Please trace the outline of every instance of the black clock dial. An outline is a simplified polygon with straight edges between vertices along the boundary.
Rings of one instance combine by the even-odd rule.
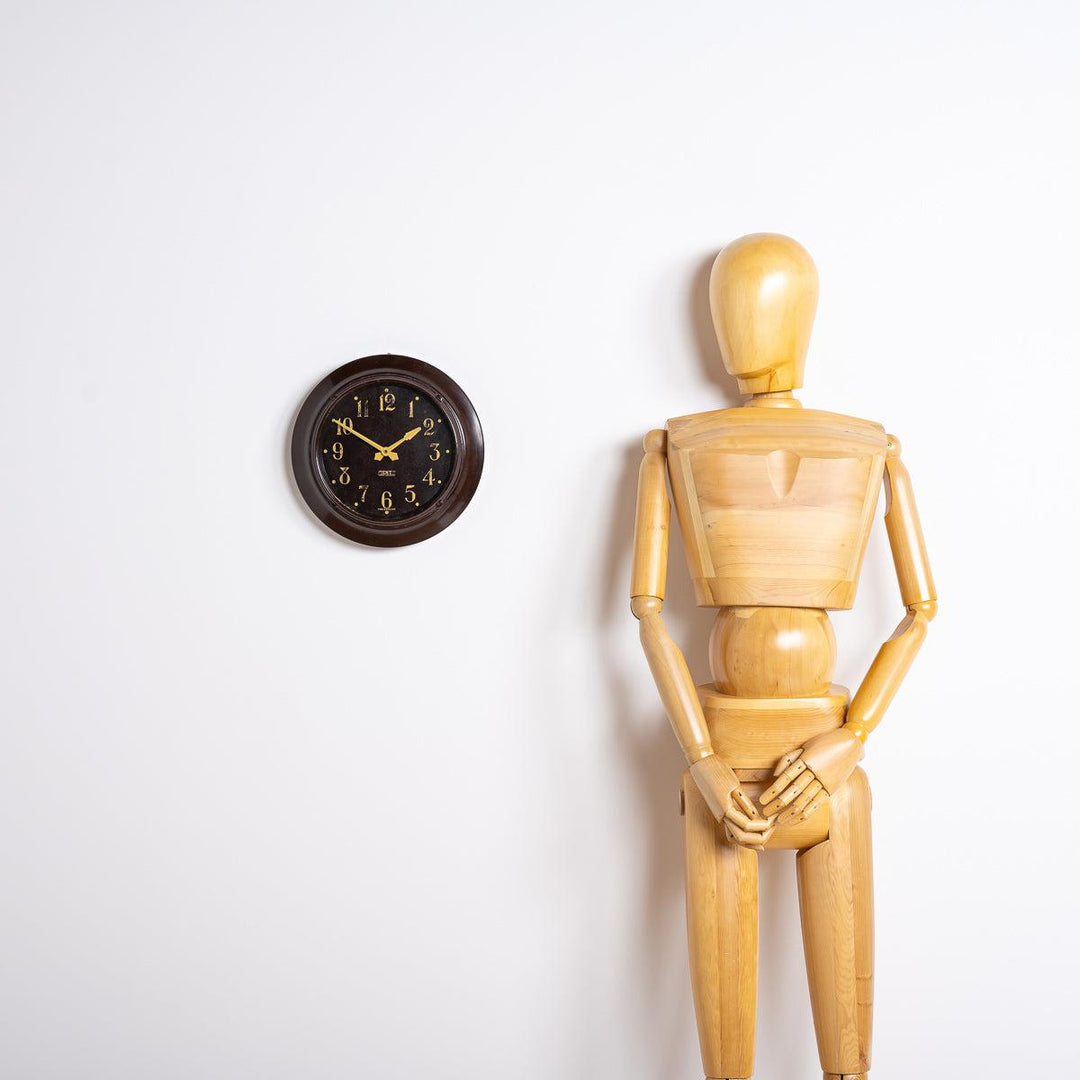
[[[453,523],[474,497],[485,460],[483,435],[476,411],[461,387],[442,370],[415,358],[392,354],[359,358],[332,371],[312,389],[298,411],[291,438],[292,471],[301,497],[319,520],[342,537],[361,544],[384,547],[414,544],[435,535]]]
[[[371,521],[393,521],[412,517],[430,508],[449,487],[455,466],[457,448],[453,426],[445,410],[420,388],[390,379],[378,379],[351,386],[332,401],[318,429],[320,474],[328,492],[349,513]]]

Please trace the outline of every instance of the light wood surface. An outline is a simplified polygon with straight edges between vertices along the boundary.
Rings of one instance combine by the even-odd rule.
[[[697,603],[702,606],[769,606],[844,609],[852,606],[884,468],[887,436],[881,424],[818,410],[743,407],[680,417],[668,420],[668,470]]]
[[[868,735],[878,724],[899,688],[926,636],[928,624],[937,614],[937,595],[928,559],[910,477],[900,458],[900,442],[891,435],[886,463],[885,482],[887,498],[885,520],[902,601],[907,608],[907,613],[889,639],[882,645],[857,691],[849,709],[845,726],[865,742]]]
[[[802,386],[804,364],[817,305],[818,277],[814,263],[804,248],[791,238],[776,234],[759,233],[746,236],[727,245],[717,256],[710,275],[710,306],[719,346],[727,371],[738,378],[740,391],[745,394],[790,390]]]
[[[838,729],[843,723],[848,697],[846,688],[834,684],[826,696],[800,698],[741,698],[723,694],[709,684],[698,688],[711,745],[718,755],[736,769],[768,769],[770,774],[782,756],[800,748],[814,736]]]
[[[821,1066],[827,1073],[859,1073],[869,1068],[872,1022],[874,957],[873,952],[873,901],[869,787],[863,770],[856,769],[842,788],[831,797],[829,839],[797,855],[797,875],[804,948]]]
[[[885,476],[886,500],[885,522],[896,570],[902,601],[906,607],[925,602],[936,601],[937,595],[930,567],[909,473],[900,457],[901,449],[899,440],[890,434]]]
[[[801,851],[820,843],[828,838],[830,829],[830,807],[827,799],[824,805],[809,817],[799,815],[786,821],[778,821],[769,833],[763,847],[764,851],[784,850]],[[741,780],[741,789],[749,797],[758,803],[769,781]]]
[[[709,639],[710,666],[716,687],[722,694],[749,698],[818,696],[829,693],[836,660],[835,636],[827,613],[815,608],[759,607],[734,607],[719,609]]]
[[[864,741],[869,733],[877,726],[899,688],[926,636],[928,620],[924,612],[916,610],[907,614],[887,641],[881,646],[857,691],[848,711],[846,726],[857,734]]]
[[[644,440],[645,453],[640,467],[634,538],[631,589],[631,597],[650,596],[664,599],[668,557],[670,506],[667,491],[666,462],[666,433],[660,429],[649,433]]]
[[[693,763],[713,752],[700,700],[683,655],[667,631],[661,616],[657,611],[642,616],[639,622],[641,642],[648,661],[662,702],[687,761]]]
[[[711,1080],[743,1080],[752,1072],[757,968],[757,859],[762,851],[797,850],[799,897],[809,986],[820,1057],[826,1080],[864,1080],[869,1065],[873,994],[873,916],[869,788],[859,763],[865,743],[901,684],[937,611],[937,598],[910,480],[896,439],[873,421],[802,407],[791,391],[800,386],[817,296],[817,273],[806,251],[787,237],[759,233],[728,245],[716,259],[710,281],[710,302],[724,363],[749,398],[742,407],[678,416],[647,435],[639,482],[631,589],[632,610],[641,623],[641,640],[664,707],[690,765],[683,779],[690,964],[704,1068]],[[879,491],[886,490],[885,520],[905,614],[893,635],[882,645],[850,704],[845,688],[831,684],[837,652],[827,610],[852,607]],[[675,505],[697,604],[719,608],[709,639],[712,682],[695,688],[685,658],[666,630],[662,617],[671,500]]]
[[[683,780],[688,934],[691,976],[705,1077],[722,1078],[750,1077],[753,1070],[757,985],[758,939],[758,856],[749,849],[730,842],[688,773]]]

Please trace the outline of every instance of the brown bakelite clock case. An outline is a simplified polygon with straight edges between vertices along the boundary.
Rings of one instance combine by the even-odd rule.
[[[484,453],[482,430],[474,407],[460,387],[437,367],[409,357],[388,354],[358,359],[333,371],[315,386],[299,410],[292,437],[292,467],[299,490],[316,517],[338,534],[357,543],[378,546],[402,546],[425,540],[451,525],[472,499],[481,475]]]

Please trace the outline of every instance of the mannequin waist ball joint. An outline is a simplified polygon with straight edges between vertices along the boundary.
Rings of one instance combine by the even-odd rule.
[[[683,777],[690,968],[705,1075],[712,1080],[748,1079],[753,1072],[758,944],[757,857],[762,850],[794,849],[807,971],[820,1060],[826,1080],[854,1080],[868,1075],[873,999],[873,910],[869,786],[859,765],[866,742],[901,684],[936,612],[936,596],[911,488],[898,440],[872,421],[802,407],[791,391],[800,387],[818,291],[815,265],[801,245],[783,235],[754,234],[731,243],[716,259],[710,279],[711,310],[725,366],[747,398],[743,406],[678,417],[646,435],[639,481],[631,593],[643,645],[660,697],[690,766]],[[827,610],[851,609],[880,486],[886,497],[885,521],[905,613],[850,701],[846,688],[832,684],[836,646]],[[697,688],[662,619],[670,515],[669,480],[698,606],[717,608],[709,646],[713,682]]]

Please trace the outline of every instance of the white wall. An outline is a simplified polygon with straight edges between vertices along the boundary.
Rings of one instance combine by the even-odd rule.
[[[804,402],[879,419],[904,440],[942,597],[942,615],[865,762],[875,791],[878,922],[876,1077],[1006,1077],[1072,1067],[1075,992],[1076,480],[1077,15],[1070,3],[893,5],[340,2],[45,3],[7,3],[0,34],[4,164],[2,288],[5,736],[0,756],[0,1075],[18,1080],[337,1080],[344,1077],[666,1080],[700,1075],[683,945],[678,753],[658,706],[625,598],[639,436],[668,417],[734,401],[707,324],[705,272],[719,245],[749,230],[789,231],[814,253],[823,286]],[[347,359],[390,349],[441,365],[472,395],[487,433],[487,467],[474,504],[448,532],[411,550],[373,551],[341,542],[310,519],[291,487],[285,450],[293,412],[314,381]],[[789,856],[765,858],[759,1076],[817,1078]],[[854,685],[901,612],[879,525],[855,613],[837,615],[841,681]],[[682,563],[673,562],[669,620],[702,680],[709,613],[693,609]]]

